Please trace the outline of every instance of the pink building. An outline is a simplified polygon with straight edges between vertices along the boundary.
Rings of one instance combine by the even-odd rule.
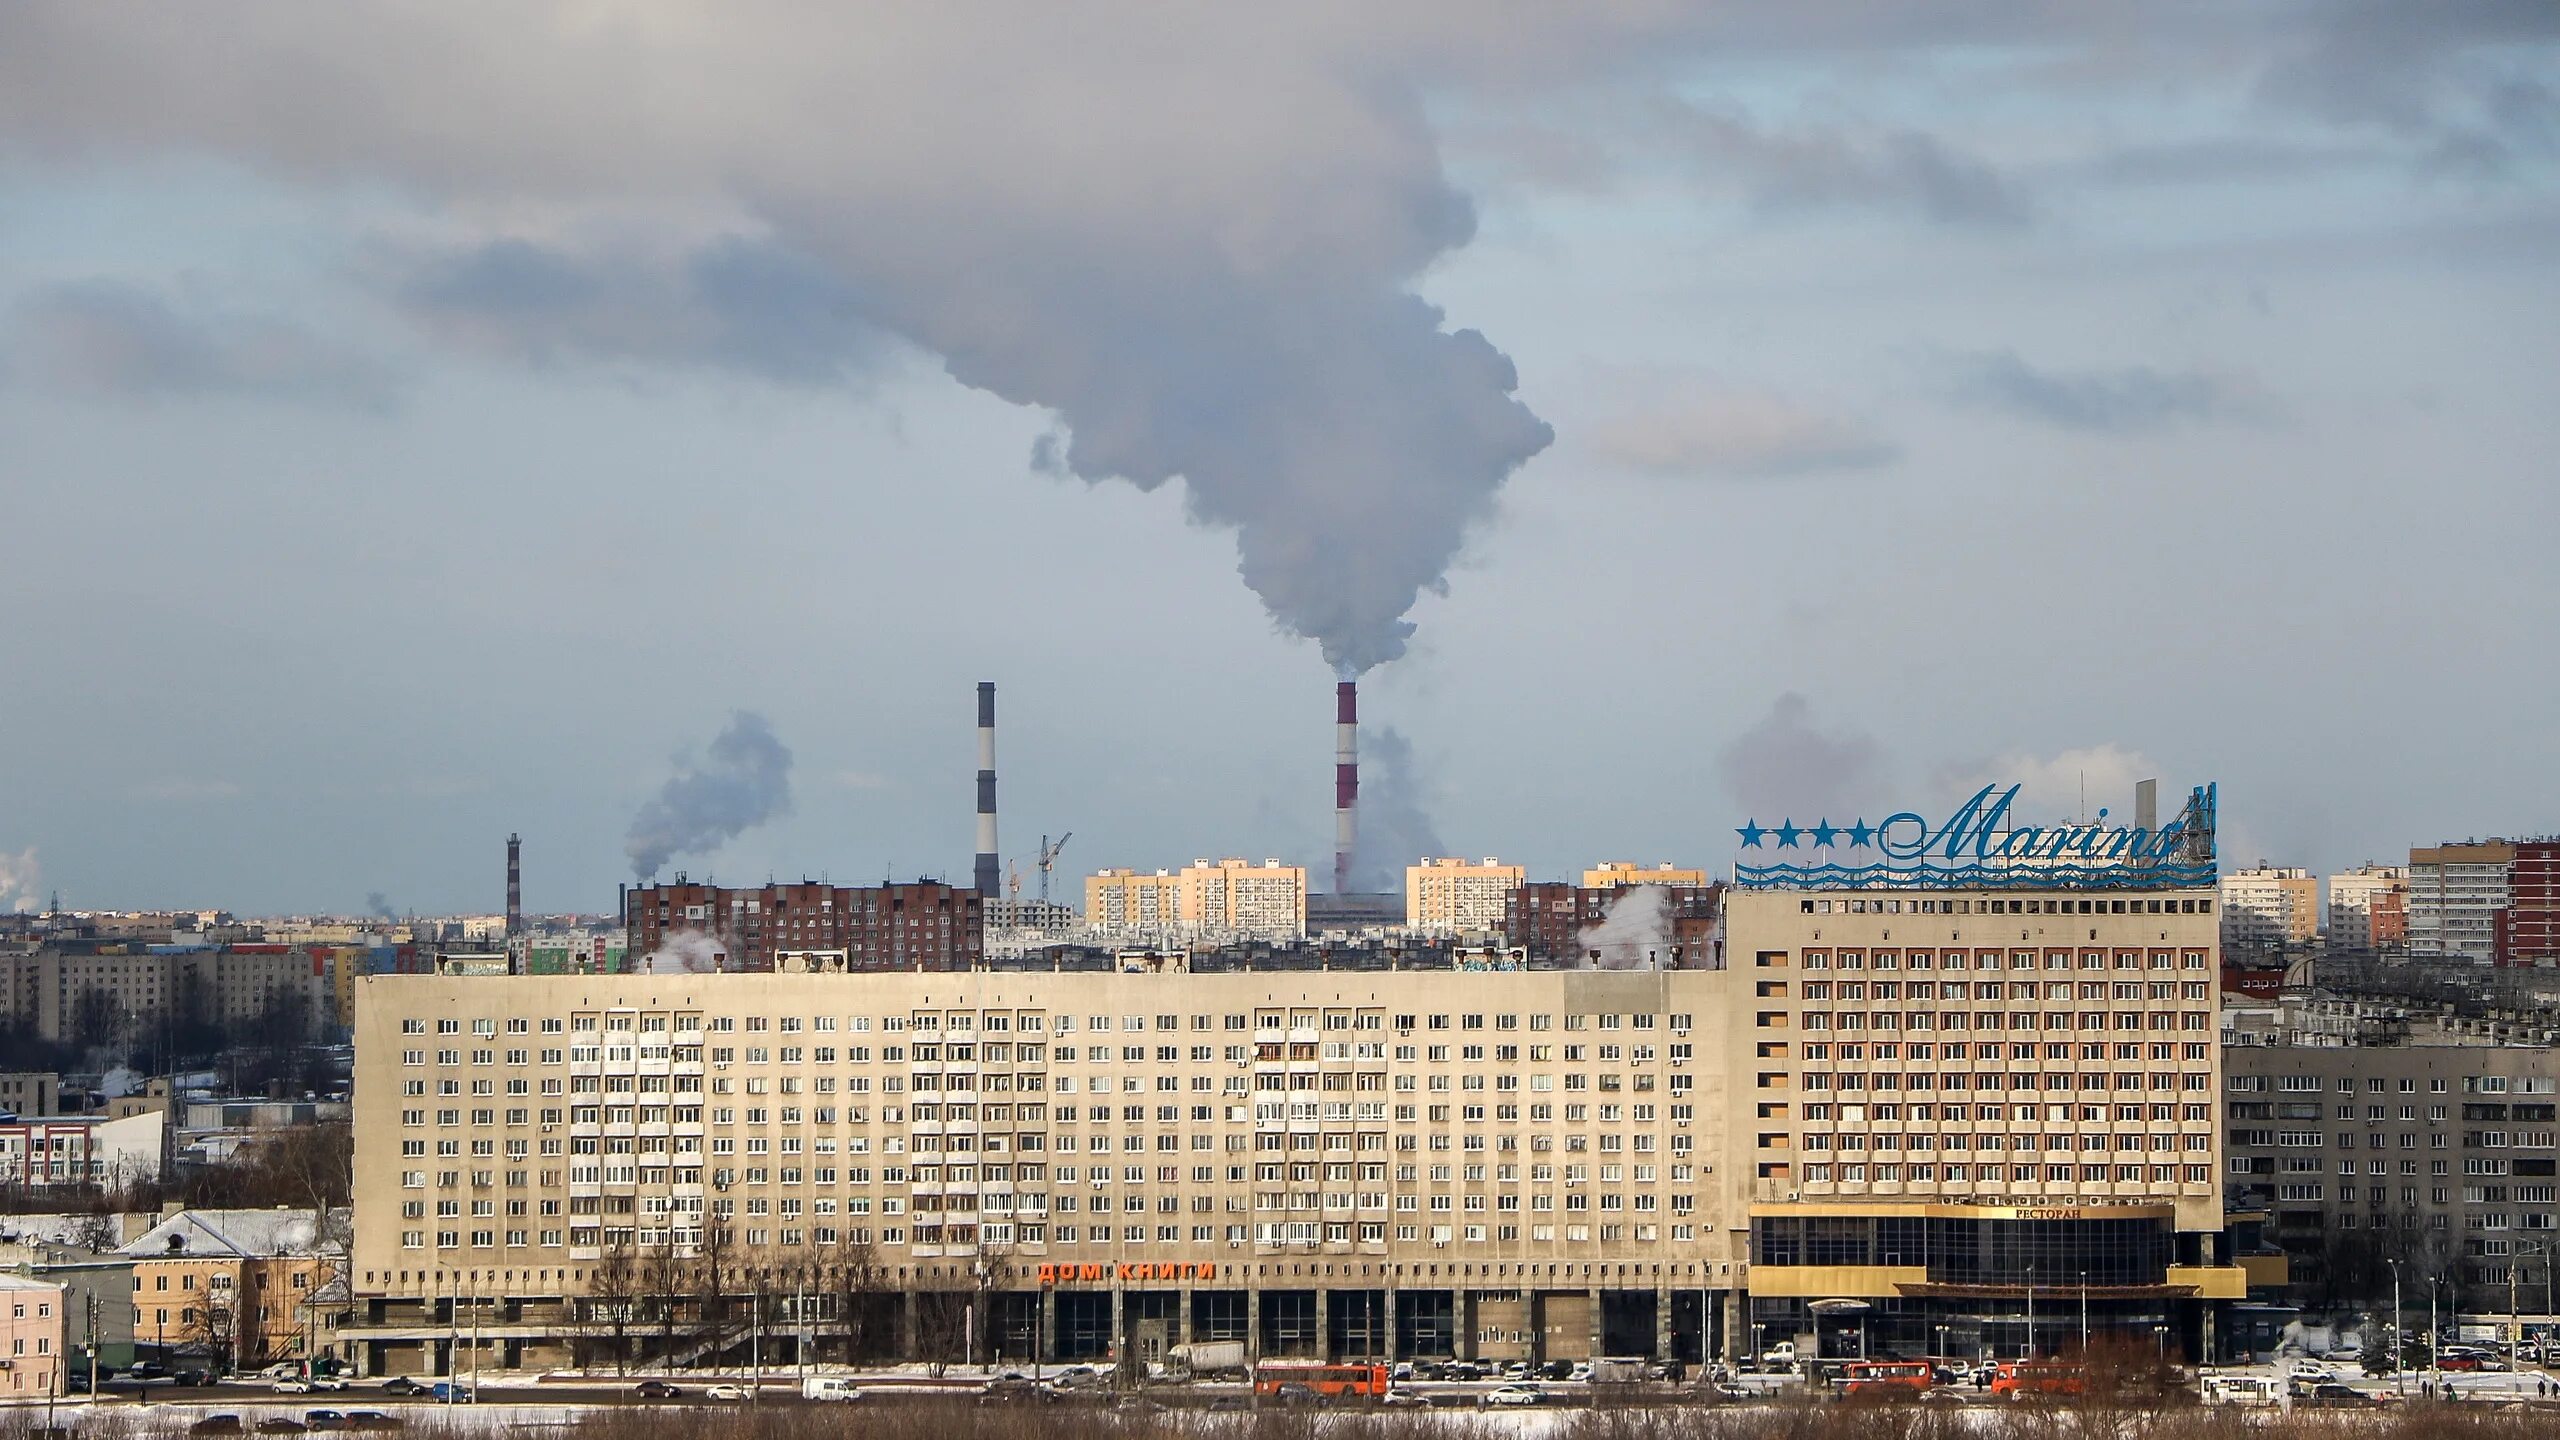
[[[0,1398],[31,1399],[59,1392],[65,1329],[64,1288],[58,1285],[0,1273],[0,1368]]]

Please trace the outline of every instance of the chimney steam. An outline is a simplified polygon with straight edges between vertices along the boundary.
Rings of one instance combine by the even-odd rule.
[[[512,939],[525,933],[521,891],[521,836],[511,832],[507,842],[507,869],[505,934]]]
[[[998,844],[995,792],[995,685],[991,682],[980,682],[977,687],[977,740],[978,750],[976,826],[977,847],[974,862],[974,885],[980,896],[991,899],[999,896]]]
[[[1333,891],[1338,895],[1348,893],[1357,837],[1358,739],[1356,681],[1344,680],[1337,684],[1335,795],[1336,842]]]

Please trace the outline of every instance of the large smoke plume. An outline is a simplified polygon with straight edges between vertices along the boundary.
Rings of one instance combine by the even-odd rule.
[[[1592,969],[1623,970],[1668,967],[1674,942],[1669,891],[1658,885],[1638,885],[1626,887],[1608,906],[1600,923],[1584,929],[1579,935],[1578,948]]]
[[[1434,590],[1511,472],[1550,443],[1550,428],[1516,399],[1513,362],[1414,293],[1426,270],[1475,234],[1474,207],[1446,176],[1422,96],[1433,84],[1475,77],[1498,87],[1588,54],[1637,52],[1660,24],[1650,4],[1483,16],[1475,6],[1168,7],[1149,4],[823,7],[670,3],[622,9],[455,6],[24,7],[0,24],[0,137],[63,155],[96,148],[216,152],[281,179],[417,199],[415,216],[390,215],[361,275],[433,339],[504,362],[716,370],[788,386],[857,388],[920,349],[962,383],[1056,417],[1034,461],[1063,474],[1154,489],[1179,479],[1190,519],[1235,532],[1240,574],[1284,631],[1313,639],[1340,673],[1357,674],[1404,653],[1417,596]]]
[[[680,754],[675,758],[676,772],[634,818],[626,842],[626,852],[640,881],[649,882],[674,856],[711,851],[751,827],[789,811],[791,752],[776,738],[768,721],[754,712],[738,711],[699,759]]]
[[[717,941],[703,931],[690,929],[677,929],[666,934],[659,947],[638,958],[631,966],[632,972],[646,974],[711,973],[718,971],[722,951]]]

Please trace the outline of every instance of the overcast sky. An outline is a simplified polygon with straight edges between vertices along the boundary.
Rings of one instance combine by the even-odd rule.
[[[1738,823],[1926,811],[1994,776],[2025,781],[2031,819],[2125,802],[2132,778],[2223,782],[2226,859],[2339,867],[2445,838],[2560,828],[2559,402],[2560,6],[2517,3],[1544,5],[1293,5],[7,5],[0,22],[0,888],[90,906],[495,909],[506,833],[523,832],[530,907],[606,909],[639,854],[725,881],[968,872],[974,681],[998,681],[1005,854],[1072,829],[1064,870],[1277,854],[1328,871],[1334,673],[1364,673],[1374,865],[1431,843],[1560,875],[1606,857],[1730,866]]]

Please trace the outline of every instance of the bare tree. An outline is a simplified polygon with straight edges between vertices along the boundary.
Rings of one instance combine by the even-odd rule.
[[[586,1304],[590,1323],[601,1320],[607,1328],[608,1348],[619,1374],[628,1374],[631,1353],[630,1334],[635,1314],[635,1302],[642,1292],[643,1262],[627,1229],[609,1230],[597,1260],[591,1268]]]
[[[842,1245],[837,1263],[827,1268],[828,1286],[845,1336],[845,1356],[849,1363],[874,1357],[884,1340],[894,1343],[894,1336],[879,1335],[882,1302],[891,1292],[888,1269],[868,1239]]]

